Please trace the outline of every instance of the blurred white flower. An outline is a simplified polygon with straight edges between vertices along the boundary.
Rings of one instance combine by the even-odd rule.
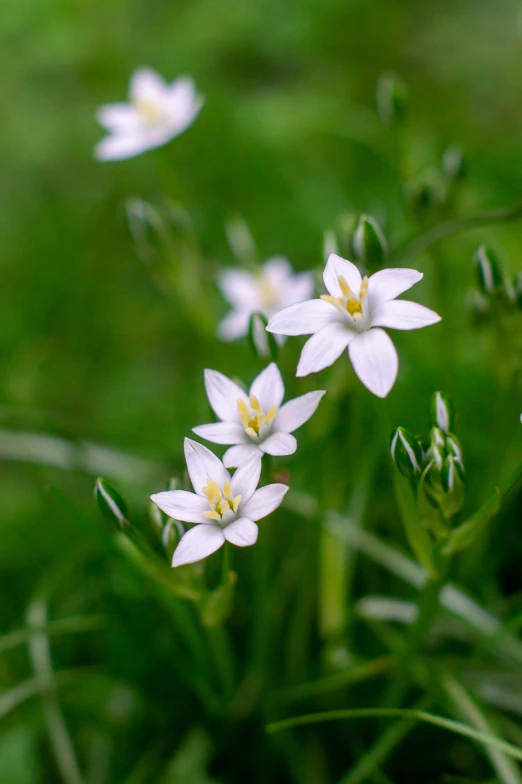
[[[187,76],[179,77],[169,85],[159,74],[148,68],[140,68],[132,74],[130,87],[129,102],[108,104],[101,107],[97,114],[98,122],[110,133],[95,147],[94,156],[102,161],[126,159],[140,154],[145,151],[164,145],[189,127],[197,116],[203,104],[203,98],[196,93],[193,79]]]
[[[295,303],[304,301],[313,295],[314,285],[312,272],[294,273],[289,261],[282,257],[274,257],[266,261],[257,274],[241,269],[228,268],[222,271],[217,282],[225,298],[232,305],[232,310],[218,326],[218,336],[225,341],[231,341],[246,335],[249,329],[250,318],[255,313],[260,313],[268,319],[279,310]],[[268,345],[265,332],[262,336],[254,335],[256,345],[262,354],[266,355]],[[284,342],[284,338],[279,335],[275,338],[280,345]],[[264,338],[264,344],[260,338]]]
[[[273,484],[257,489],[261,470],[261,460],[256,456],[252,456],[237,469],[232,477],[221,461],[207,448],[189,439],[185,439],[185,456],[188,471],[195,493],[182,490],[167,491],[152,495],[152,499],[166,514],[179,521],[197,524],[182,537],[173,555],[172,566],[178,566],[201,560],[220,548],[226,540],[240,547],[252,545],[257,541],[258,531],[257,521],[265,517],[278,508],[289,488],[282,484]]]
[[[395,298],[422,279],[423,274],[415,270],[402,268],[380,270],[370,277],[362,277],[356,265],[334,254],[330,254],[322,277],[329,294],[316,299],[287,307],[270,319],[267,330],[280,335],[312,335],[303,348],[297,370],[298,377],[322,370],[332,364],[346,348],[357,376],[372,393],[382,398],[386,397],[392,388],[398,374],[398,356],[392,341],[382,327],[404,330],[416,329],[440,322],[440,316],[433,311],[416,303]]]
[[[194,433],[214,443],[233,445],[224,455],[223,462],[228,467],[240,465],[252,456],[260,457],[265,453],[272,455],[288,455],[295,452],[297,445],[296,439],[291,433],[307,421],[314,414],[325,391],[309,392],[282,405],[285,390],[280,371],[275,363],[271,363],[255,379],[247,396],[242,388],[224,375],[214,370],[205,370],[205,386],[210,404],[220,421],[216,423],[203,425],[193,428]]]

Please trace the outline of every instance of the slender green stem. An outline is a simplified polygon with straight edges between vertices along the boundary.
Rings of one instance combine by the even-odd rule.
[[[401,245],[392,252],[387,260],[391,263],[403,262],[422,253],[431,246],[448,237],[462,232],[483,226],[515,220],[522,218],[522,204],[512,208],[486,211],[473,216],[466,216],[439,223],[417,237]]]

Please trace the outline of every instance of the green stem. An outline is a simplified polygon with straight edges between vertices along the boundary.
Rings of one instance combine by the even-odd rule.
[[[522,204],[514,208],[503,209],[486,211],[473,216],[467,216],[446,221],[432,227],[417,237],[401,245],[392,252],[388,258],[389,264],[405,261],[424,252],[429,247],[450,236],[469,230],[483,226],[515,220],[522,218]]]

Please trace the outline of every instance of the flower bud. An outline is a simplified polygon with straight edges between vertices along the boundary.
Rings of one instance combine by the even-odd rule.
[[[434,426],[430,432],[430,447],[436,447],[440,449],[444,452],[445,450],[445,436],[443,431],[438,427]]]
[[[392,435],[390,445],[391,455],[400,473],[409,478],[413,478],[420,475],[422,468],[422,450],[420,444],[409,431],[402,427],[398,427]]]
[[[444,462],[446,456],[444,446],[440,446],[436,444],[432,443],[429,450],[429,457],[439,473],[442,469]]]
[[[266,317],[262,313],[256,312],[251,315],[249,325],[249,342],[256,357],[264,359],[270,357],[272,361],[277,361],[277,345],[274,335],[266,330],[268,322]]]
[[[454,458],[458,463],[463,473],[464,471],[464,467],[462,455],[462,451],[460,443],[457,437],[453,433],[448,433],[445,440],[446,442],[446,453]]]
[[[442,393],[438,391],[433,394],[431,402],[431,418],[434,425],[445,433],[449,433],[454,423],[454,408],[451,400]]]
[[[502,276],[499,262],[495,253],[484,245],[480,245],[472,259],[476,267],[478,284],[481,291],[486,294],[491,294],[502,285]]]
[[[377,269],[381,268],[388,249],[387,241],[378,223],[373,217],[366,215],[361,215],[358,221],[353,240],[353,246],[356,257],[358,261],[369,269]]]
[[[122,529],[126,528],[129,524],[127,517],[127,510],[126,505],[123,499],[115,489],[103,478],[97,478],[95,482],[94,494],[100,510],[104,516],[112,522],[116,524],[118,528]]]
[[[387,125],[402,121],[405,117],[407,112],[408,94],[408,89],[406,84],[402,78],[392,73],[383,73],[378,78],[376,90],[376,99],[378,115],[383,123]]]
[[[455,146],[450,146],[444,150],[442,161],[442,171],[447,178],[451,180],[458,180],[463,178],[465,174],[465,168],[462,151],[461,149]]]
[[[443,469],[441,473],[441,481],[444,491],[444,497],[441,506],[441,511],[446,518],[451,518],[459,511],[463,504],[465,492],[464,475],[459,462],[453,455],[448,455],[444,463]]]

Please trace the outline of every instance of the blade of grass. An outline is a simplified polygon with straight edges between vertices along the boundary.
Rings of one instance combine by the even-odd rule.
[[[46,632],[48,636],[54,636],[99,630],[105,625],[104,619],[100,616],[82,616],[59,619],[54,621],[50,621],[42,630]],[[26,642],[35,631],[31,629],[20,629],[0,637],[0,653]]]
[[[313,697],[321,696],[333,692],[337,692],[347,686],[361,682],[388,672],[397,663],[392,656],[383,656],[368,662],[357,664],[343,672],[329,676],[307,683],[302,684],[296,687],[280,691],[277,695],[278,700],[285,702],[292,702]]]
[[[494,730],[483,711],[456,679],[450,676],[444,676],[441,681],[444,689],[457,709],[459,714],[473,725],[480,732],[493,736]],[[485,751],[502,784],[522,784],[520,770],[513,761],[506,754],[503,750],[492,745],[485,745]]]

